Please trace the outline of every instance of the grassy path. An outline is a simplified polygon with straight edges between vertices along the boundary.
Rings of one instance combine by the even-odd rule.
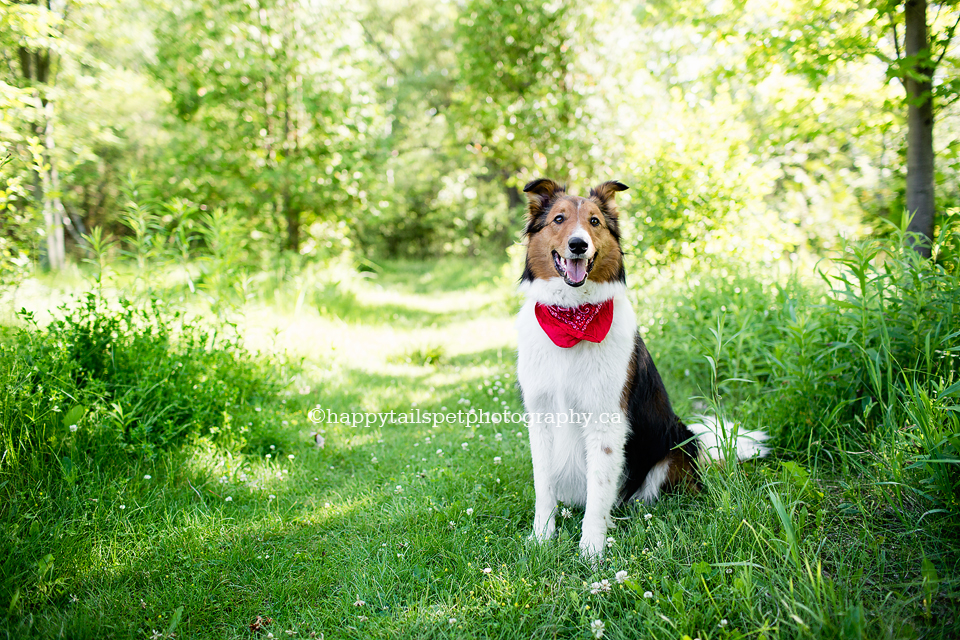
[[[580,512],[562,519],[558,541],[540,547],[526,542],[534,494],[525,432],[521,425],[405,424],[398,420],[367,429],[332,423],[314,425],[307,416],[316,405],[336,413],[521,410],[513,376],[515,340],[511,315],[514,303],[495,269],[480,279],[468,263],[433,265],[399,265],[334,297],[322,297],[296,315],[253,304],[245,310],[240,325],[251,347],[303,357],[284,396],[259,408],[276,427],[242,455],[198,443],[149,463],[124,463],[86,470],[82,480],[52,498],[40,488],[19,493],[5,514],[7,542],[31,558],[43,599],[9,617],[0,637],[181,638],[319,637],[332,638],[589,638],[670,638],[917,637],[925,625],[923,597],[933,586],[917,578],[923,552],[903,523],[872,512],[855,481],[829,484],[799,465],[770,462],[707,471],[704,494],[669,496],[653,508],[621,510],[604,564],[592,568],[577,558]],[[321,449],[310,436],[315,429],[325,438]]]

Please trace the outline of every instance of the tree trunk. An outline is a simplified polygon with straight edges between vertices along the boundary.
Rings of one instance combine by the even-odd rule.
[[[908,211],[913,217],[907,230],[920,234],[921,238],[909,241],[912,247],[925,258],[930,256],[934,227],[935,205],[935,189],[933,131],[934,120],[932,87],[933,65],[928,39],[926,16],[927,0],[907,0],[905,4],[905,34],[904,51],[907,58],[915,61],[912,71],[905,76],[905,84],[908,106],[906,205]]]
[[[44,135],[44,166],[41,170],[43,189],[43,215],[46,228],[47,260],[50,269],[58,271],[63,269],[66,265],[64,227],[65,211],[59,193],[59,176],[54,159],[55,139],[53,134],[54,124],[54,112],[53,103],[48,101],[44,109],[45,120]]]

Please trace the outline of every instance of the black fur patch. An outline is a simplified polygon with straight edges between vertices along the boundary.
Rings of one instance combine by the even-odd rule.
[[[681,443],[690,440],[680,448],[695,463],[699,450],[699,444],[692,433],[673,411],[663,382],[641,337],[636,334],[633,358],[633,375],[626,388],[628,395],[626,411],[630,433],[624,448],[625,456],[625,473],[620,493],[621,502],[629,500],[640,488],[651,469]]]

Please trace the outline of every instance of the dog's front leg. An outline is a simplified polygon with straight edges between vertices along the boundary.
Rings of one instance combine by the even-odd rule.
[[[585,427],[587,490],[586,503],[580,547],[583,556],[590,559],[595,559],[602,556],[606,541],[608,528],[612,526],[611,512],[618,496],[620,479],[624,463],[624,445],[626,437],[626,419],[622,414],[616,415],[610,422],[602,423],[595,414]],[[612,421],[619,418],[619,423]]]
[[[555,521],[557,499],[555,483],[553,475],[553,447],[554,435],[549,426],[532,417],[529,426],[529,433],[534,476],[535,494],[535,509],[533,529],[530,539],[542,542],[553,537],[556,528]]]

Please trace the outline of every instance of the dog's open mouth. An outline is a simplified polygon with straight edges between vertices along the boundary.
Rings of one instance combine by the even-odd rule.
[[[594,264],[594,258],[589,259],[583,258],[564,258],[559,255],[556,250],[552,252],[556,270],[568,285],[575,287],[583,285]]]

